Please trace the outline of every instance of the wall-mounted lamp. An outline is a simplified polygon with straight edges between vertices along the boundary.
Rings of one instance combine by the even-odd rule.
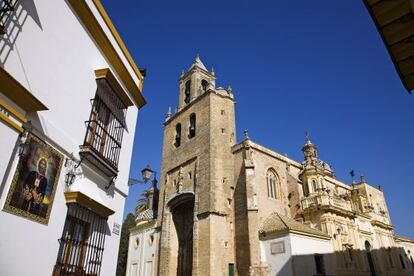
[[[67,185],[71,185],[75,181],[77,173],[77,170],[81,163],[82,163],[83,159],[80,160],[78,164],[74,159],[74,157],[72,153],[70,156],[65,159],[64,167],[68,169],[68,170],[65,176],[65,184]]]
[[[74,181],[76,177],[75,173],[73,171],[69,171],[65,176],[65,183],[66,185],[70,185],[73,184]]]
[[[22,158],[23,158],[27,155],[29,151],[29,147],[30,147],[27,141],[28,136],[32,129],[31,121],[29,121],[25,123],[24,122],[23,127],[24,131],[20,134],[19,141],[18,155]]]
[[[142,180],[135,179],[133,178],[129,178],[128,183],[129,186],[131,186],[135,184],[141,183],[142,184],[146,184],[151,178],[154,172],[154,179],[156,179],[155,172],[156,174],[156,172],[152,170],[149,166],[148,164],[144,169],[141,170],[142,178]]]
[[[21,158],[23,158],[28,154],[29,150],[29,144],[25,142],[21,142],[19,145],[18,153]]]
[[[148,164],[147,167],[146,167],[141,171],[143,179],[145,183],[148,182],[148,181],[151,177],[154,172],[149,166]]]

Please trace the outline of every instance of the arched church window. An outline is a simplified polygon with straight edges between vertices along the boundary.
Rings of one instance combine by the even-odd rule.
[[[308,196],[309,194],[309,189],[307,184],[305,183],[301,186],[303,186],[303,190],[304,196]]]
[[[137,249],[139,247],[139,243],[140,241],[138,237],[135,239],[134,245],[134,249]]]
[[[191,80],[188,80],[185,84],[185,90],[184,94],[185,98],[184,97],[184,101],[187,105],[190,101],[190,94]]]
[[[317,183],[315,179],[314,178],[311,182],[312,187],[312,191],[315,192],[317,191]]]
[[[268,197],[272,198],[277,199],[278,195],[278,188],[279,190],[278,182],[278,178],[275,172],[272,169],[268,170],[266,177]]]
[[[174,145],[177,147],[179,147],[181,143],[181,124],[177,124],[176,127],[176,132]]]
[[[194,113],[190,115],[189,133],[189,138],[193,138],[195,136],[196,132],[196,116]]]
[[[206,92],[208,87],[208,82],[207,81],[203,79],[201,82],[201,84],[203,92]]]
[[[365,241],[365,248],[366,252],[371,252],[371,244],[367,241]]]

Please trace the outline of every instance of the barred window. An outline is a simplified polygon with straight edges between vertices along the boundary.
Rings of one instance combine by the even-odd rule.
[[[87,127],[87,130],[83,146],[83,151],[87,146],[87,150],[98,156],[109,164],[113,169],[117,170],[121,148],[124,129],[126,128],[126,124],[125,120],[126,114],[126,106],[116,93],[113,90],[109,84],[105,79],[97,79],[98,87],[95,97],[92,101],[92,108],[89,119],[86,123]]]
[[[99,275],[100,271],[104,248],[106,224],[107,219],[99,215],[87,208],[75,203],[69,203],[66,219],[63,232],[59,242],[60,244],[57,259],[52,276],[75,275]]]

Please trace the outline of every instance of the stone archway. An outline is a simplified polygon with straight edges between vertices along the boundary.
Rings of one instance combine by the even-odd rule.
[[[376,276],[374,264],[373,262],[371,250],[372,250],[371,244],[367,241],[365,241],[365,250],[367,255],[368,263],[371,275],[374,276]]]
[[[193,250],[193,236],[194,214],[194,194],[187,194],[182,194],[174,198],[169,203],[171,210],[172,216],[178,240],[177,269],[177,276],[192,276]]]

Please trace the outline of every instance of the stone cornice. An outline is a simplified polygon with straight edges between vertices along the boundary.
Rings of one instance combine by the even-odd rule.
[[[392,230],[393,228],[393,226],[389,224],[387,224],[377,220],[372,220],[371,223],[373,226],[377,226],[388,230]]]
[[[152,220],[146,221],[142,223],[136,225],[130,229],[130,235],[135,234],[142,233],[140,232],[145,232],[145,230],[148,230],[154,227],[156,222],[156,220],[154,219]]]
[[[187,104],[178,111],[167,120],[164,122],[164,126],[166,126],[172,122],[176,118],[181,114],[183,113],[193,105],[197,102],[201,101],[203,99],[208,95],[213,94],[220,97],[229,99],[234,102],[235,102],[234,99],[229,96],[225,96],[218,93],[214,90],[211,89],[209,90],[197,97],[188,104]]]
[[[260,152],[284,162],[294,166],[299,169],[303,168],[302,167],[302,164],[294,160],[280,154],[276,152],[258,144],[250,140],[249,141],[249,147],[250,147]],[[239,143],[233,146],[232,145],[232,150],[233,154],[245,148],[246,148],[246,146],[243,141]]]

